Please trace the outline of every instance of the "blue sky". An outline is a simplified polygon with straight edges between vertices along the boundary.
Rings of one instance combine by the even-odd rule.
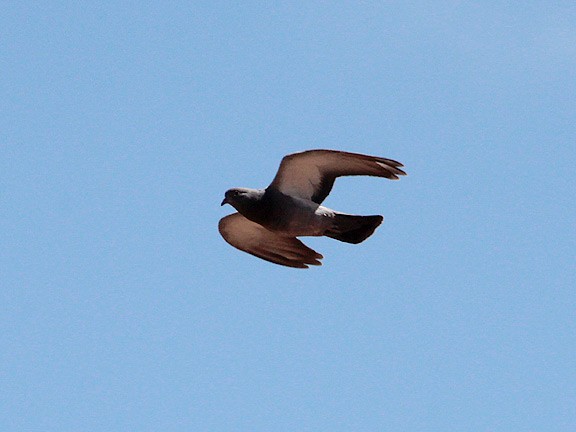
[[[576,431],[576,201],[576,7],[573,2],[453,2],[10,2],[0,15],[0,195],[0,383],[0,428],[4,431]],[[316,237],[305,241],[325,256],[324,266],[303,271],[272,265],[229,247],[217,233],[217,222],[232,209],[219,206],[225,190],[234,186],[266,187],[284,154],[311,148],[332,148],[389,157],[403,162],[409,175],[397,182],[371,178],[340,178],[325,205],[354,214],[385,214],[385,223],[360,246]]]

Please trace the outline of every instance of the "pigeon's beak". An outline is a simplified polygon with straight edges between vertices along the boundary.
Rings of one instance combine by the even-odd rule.
[[[225,197],[221,203],[221,207],[222,206],[229,203],[226,197]]]

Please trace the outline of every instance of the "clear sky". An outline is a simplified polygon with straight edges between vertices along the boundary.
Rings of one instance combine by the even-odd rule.
[[[405,2],[104,2],[4,2],[0,18],[0,428],[3,432],[152,431],[576,431],[576,5],[573,1],[475,2],[454,0]],[[348,213],[385,215],[385,222],[368,241],[354,246],[323,237],[305,240],[325,256],[323,266],[300,271],[274,265],[229,247],[217,233],[217,221],[233,209],[219,206],[225,190],[233,186],[266,187],[285,154],[311,148],[341,149],[392,158],[404,163],[409,176],[395,182],[367,177],[339,179],[325,205]]]

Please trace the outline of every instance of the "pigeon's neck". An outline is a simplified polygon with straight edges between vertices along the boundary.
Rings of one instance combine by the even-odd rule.
[[[250,220],[259,223],[261,223],[268,211],[267,201],[264,197],[264,190],[253,190],[249,194],[245,195],[234,203],[234,206],[238,212]]]

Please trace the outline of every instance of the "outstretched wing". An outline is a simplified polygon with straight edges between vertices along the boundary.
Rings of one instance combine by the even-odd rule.
[[[303,268],[308,268],[308,265],[321,265],[322,255],[308,247],[295,237],[289,237],[281,236],[269,230],[237,213],[234,213],[221,219],[218,226],[220,234],[231,245],[241,250],[268,261],[278,264],[290,267]]]
[[[328,196],[337,177],[342,176],[364,175],[381,177],[396,180],[401,176],[407,174],[401,169],[403,165],[396,161],[384,158],[340,151],[326,150],[311,150],[285,156],[274,179],[269,187],[274,188],[285,194],[311,200],[319,204]]]

